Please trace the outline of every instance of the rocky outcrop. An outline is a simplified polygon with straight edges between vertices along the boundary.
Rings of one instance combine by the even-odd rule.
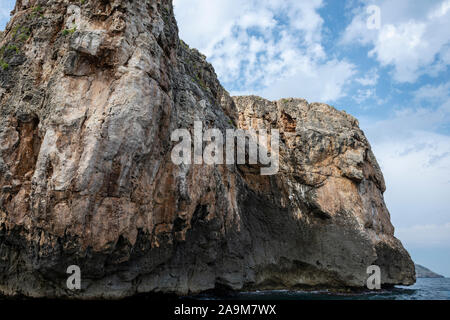
[[[150,292],[186,294],[222,287],[237,290],[319,287],[336,288],[365,286],[368,266],[375,264],[381,266],[383,285],[414,284],[414,265],[394,233],[383,198],[385,187],[382,174],[368,143],[354,118],[329,106],[293,99],[271,102],[255,97],[231,98],[218,81],[213,68],[199,52],[180,41],[171,0],[116,1],[18,0],[13,16],[1,38],[0,101],[0,293],[41,297],[115,298]],[[171,131],[180,128],[193,129],[194,121],[202,121],[204,128],[280,128],[280,174],[263,177],[253,165],[175,165],[171,160]],[[66,288],[66,268],[78,264],[82,273],[82,291],[71,291]]]
[[[416,278],[444,278],[444,276],[438,274],[432,271],[427,268],[417,264],[415,264]]]

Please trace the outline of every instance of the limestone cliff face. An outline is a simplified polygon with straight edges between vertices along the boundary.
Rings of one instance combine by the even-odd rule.
[[[222,287],[238,290],[314,287],[365,287],[367,267],[375,263],[381,267],[383,284],[413,284],[414,265],[394,233],[383,198],[385,187],[382,174],[367,141],[354,118],[323,104],[310,104],[303,100],[293,99],[271,102],[255,97],[231,98],[218,81],[213,68],[200,53],[180,41],[171,0],[114,1],[18,0],[12,18],[0,40],[0,293],[45,297],[116,298],[147,292],[187,294]],[[281,132],[280,173],[273,176],[261,176],[254,167],[245,165],[174,165],[170,157],[173,146],[169,135],[177,128],[193,129],[194,121],[202,121],[205,128],[279,128]],[[74,264],[80,266],[82,273],[82,291],[66,290],[67,267]]]

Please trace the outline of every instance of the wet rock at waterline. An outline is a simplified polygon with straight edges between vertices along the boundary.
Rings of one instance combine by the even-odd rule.
[[[0,102],[0,290],[2,294],[41,297],[119,298],[142,293],[196,293],[220,287],[235,290],[288,289],[308,287],[346,288],[366,286],[368,265],[380,265],[383,285],[410,284],[415,282],[414,266],[408,254],[396,238],[383,198],[385,183],[369,144],[354,118],[329,106],[298,99],[288,99],[272,102],[256,97],[230,97],[218,81],[214,70],[203,55],[180,40],[171,1],[100,1],[18,0],[10,23],[1,36]],[[280,130],[279,171],[274,175],[262,176],[257,165],[175,165],[171,160],[171,133],[180,127],[193,131],[194,121],[202,121],[204,128],[230,129],[273,128]],[[66,269],[72,265],[80,266],[82,279],[80,291],[68,291]]]

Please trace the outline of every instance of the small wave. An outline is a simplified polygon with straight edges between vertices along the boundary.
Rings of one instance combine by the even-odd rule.
[[[450,300],[450,279],[446,278],[442,279],[418,279],[417,283],[410,287],[399,286],[389,290],[371,291],[344,293],[338,293],[327,290],[304,291],[300,290],[296,291],[286,290],[262,291],[235,293],[228,297],[222,297],[211,295],[201,295],[192,298],[203,300],[225,300],[229,299],[246,300],[259,300],[263,299],[272,300]]]

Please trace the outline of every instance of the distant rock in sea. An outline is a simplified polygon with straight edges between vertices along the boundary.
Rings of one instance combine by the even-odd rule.
[[[420,265],[416,264],[415,263],[416,274],[416,278],[444,278],[444,276],[438,274]]]

